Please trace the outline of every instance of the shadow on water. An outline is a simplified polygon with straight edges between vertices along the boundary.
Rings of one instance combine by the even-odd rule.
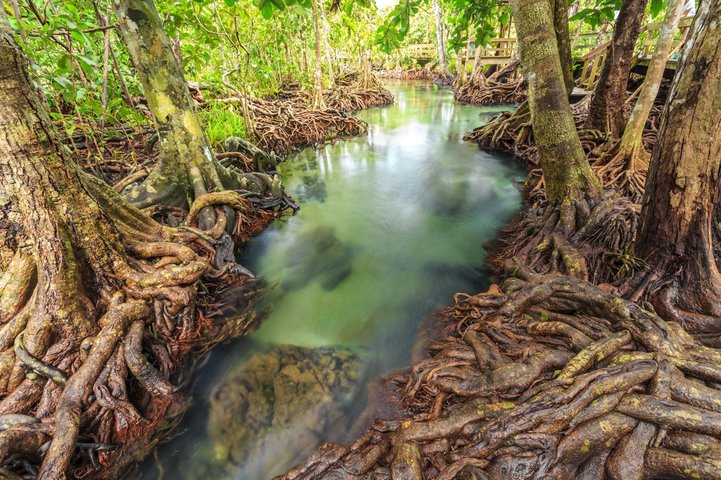
[[[263,479],[283,471],[322,441],[342,440],[363,408],[365,384],[378,375],[408,365],[418,323],[427,313],[450,301],[456,291],[476,292],[488,285],[482,270],[485,253],[482,247],[520,206],[520,196],[514,184],[523,174],[508,158],[479,151],[475,145],[462,142],[462,135],[503,109],[455,105],[450,92],[428,84],[390,84],[396,104],[360,113],[369,124],[369,135],[299,152],[281,166],[282,181],[302,207],[299,214],[272,226],[249,244],[241,262],[276,286],[262,304],[269,316],[252,336],[214,350],[198,374],[192,389],[194,402],[174,439],[160,448],[158,456],[166,478]],[[212,396],[214,407],[224,409],[227,430],[250,427],[252,433],[225,432],[242,445],[227,445],[209,433],[209,418],[223,418],[209,414]],[[147,461],[133,478],[155,479],[160,475],[155,461]],[[233,469],[229,463],[246,463],[246,470]],[[273,345],[294,345],[302,348],[277,347]]]

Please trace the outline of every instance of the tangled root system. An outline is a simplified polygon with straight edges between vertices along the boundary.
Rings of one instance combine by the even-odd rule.
[[[296,149],[320,145],[326,141],[341,137],[360,135],[367,131],[367,125],[350,113],[372,107],[392,104],[393,95],[373,77],[364,80],[356,73],[350,73],[339,77],[337,87],[324,93],[324,102],[328,108],[324,110],[314,110],[310,108],[312,101],[312,93],[295,88],[282,91],[273,97],[265,99],[237,97],[229,97],[210,100],[206,102],[231,102],[246,106],[250,116],[258,146],[263,150],[284,156]]]
[[[601,177],[604,187],[609,188],[616,188],[623,194],[637,200],[642,195],[648,161],[646,153],[652,151],[657,138],[664,97],[659,95],[644,128],[641,147],[628,151],[621,152],[619,142],[611,139],[600,131],[585,128],[590,96],[571,106],[578,134],[584,150],[591,164]],[[486,124],[476,128],[463,138],[478,144],[481,149],[509,153],[520,159],[530,171],[525,186],[530,203],[537,204],[545,199],[538,154],[533,137],[530,119],[530,112],[526,103],[522,103],[514,112],[504,112],[494,117]],[[630,112],[636,97],[631,96],[625,108]]]
[[[516,74],[520,61],[517,59],[492,74],[492,75],[477,82],[472,79],[460,87],[455,94],[455,98],[458,102],[479,105],[490,105],[519,104],[527,100],[527,85],[524,77]]]
[[[568,202],[553,206],[545,203],[529,207],[519,220],[503,230],[495,248],[491,253],[491,262],[499,271],[507,261],[511,260],[527,266],[537,273],[563,273],[597,283],[620,283],[634,274],[645,265],[630,253],[634,242],[640,206],[613,190],[607,190],[599,202],[585,200],[574,203]]]
[[[425,66],[427,67],[406,69],[398,68],[375,72],[381,78],[404,80],[426,80],[444,86],[448,86],[453,84],[455,77],[449,73],[444,73],[437,69],[434,64],[429,64]]]
[[[379,421],[351,447],[329,444],[279,479],[338,479],[383,478],[450,480],[458,478],[489,479],[555,479],[592,478],[631,479],[658,478],[721,479],[721,390],[720,352],[699,344],[679,326],[588,282],[559,275],[535,275],[515,265],[508,265],[509,277],[500,289],[494,285],[488,292],[472,296],[458,294],[449,312],[457,321],[457,333],[432,346],[430,358],[413,365],[400,386],[408,418]]]

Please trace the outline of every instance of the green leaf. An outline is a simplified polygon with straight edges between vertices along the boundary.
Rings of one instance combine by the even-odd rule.
[[[651,0],[649,4],[649,10],[652,17],[657,17],[661,12],[664,9],[666,1],[662,0]]]
[[[52,81],[56,83],[62,88],[70,89],[73,85],[72,83],[67,77],[63,76],[56,76],[52,78]]]
[[[508,23],[510,19],[510,13],[507,11],[506,11],[499,17],[499,21],[501,25],[506,26]]]

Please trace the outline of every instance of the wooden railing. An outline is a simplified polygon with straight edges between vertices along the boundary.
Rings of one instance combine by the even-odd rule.
[[[577,83],[579,87],[588,90],[593,90],[600,74],[603,64],[607,56],[608,50],[611,42],[609,41],[593,49],[581,57],[583,63],[583,67],[581,75]],[[652,22],[647,25],[642,32],[642,40],[640,44],[640,49],[636,59],[636,65],[647,65],[653,53],[662,24],[662,22]],[[694,16],[689,16],[681,19],[678,26],[678,31],[673,49],[667,63],[667,68],[674,69],[677,61],[678,51],[681,47],[687,31],[693,22]]]
[[[650,59],[654,51],[658,36],[662,26],[662,22],[653,22],[648,24],[642,33],[644,34],[644,38],[641,44],[641,49],[638,56],[639,59]],[[679,34],[677,34],[672,55],[675,54],[677,49],[685,38],[686,32],[693,22],[694,16],[689,16],[681,19],[678,25]]]
[[[431,43],[425,44],[413,44],[408,47],[409,54],[416,60],[429,60],[433,58],[437,55],[437,49],[435,44]]]
[[[593,90],[594,87],[600,75],[602,67],[607,55],[611,42],[609,41],[596,47],[581,57],[581,61],[583,61],[582,73],[577,82],[578,86],[587,90]]]
[[[481,58],[482,63],[486,65],[492,64],[497,65],[504,65],[509,63],[517,51],[517,39],[514,37],[508,37],[506,38],[493,38],[489,40],[489,45],[484,47],[477,47],[473,46],[472,42],[466,50],[465,59],[470,60],[475,59],[476,52],[476,48],[480,48]]]
[[[494,38],[489,41],[489,46],[485,47],[481,47],[481,59],[484,65],[490,64],[503,65],[508,64],[516,52],[517,42],[516,38]],[[425,44],[413,44],[408,47],[409,54],[415,59],[420,62],[427,62],[437,56],[437,50],[435,44],[429,43]],[[476,49],[472,44],[466,50],[464,57],[471,60],[475,57]]]
[[[595,32],[577,35],[574,41],[576,54],[590,48],[580,59],[583,63],[581,75],[577,82],[578,86],[583,89],[592,90],[598,80],[611,43],[610,40],[596,46],[592,46],[602,40],[611,36],[613,32],[605,32],[603,38],[598,38],[603,34]],[[494,38],[489,41],[489,46],[481,47],[481,60],[484,65],[507,65],[517,52],[517,38],[508,38]],[[662,22],[651,22],[644,28],[639,52],[636,59],[637,64],[647,64],[654,50],[658,35],[662,26]],[[420,62],[427,62],[436,57],[437,53],[434,43],[418,44],[408,46],[410,55]],[[687,32],[693,21],[694,17],[690,16],[680,19],[675,47],[669,59],[669,68],[675,68],[677,55]],[[475,58],[476,51],[471,40],[464,55],[465,59],[471,61]]]

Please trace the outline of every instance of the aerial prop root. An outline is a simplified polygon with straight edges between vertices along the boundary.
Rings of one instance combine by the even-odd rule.
[[[592,166],[605,187],[618,189],[621,193],[639,203],[643,194],[651,155],[645,149],[642,142],[631,142],[631,145],[626,145],[620,140],[610,146],[606,143],[600,146],[591,154],[591,158],[596,158]]]
[[[527,97],[526,83],[524,77],[519,77],[501,82],[488,78],[482,85],[478,85],[472,81],[465,84],[459,88],[455,95],[455,99],[459,102],[480,105],[498,105],[519,104],[525,101]]]
[[[569,479],[584,473],[607,471],[610,478],[640,479],[659,474],[683,478],[721,478],[721,462],[717,461],[721,445],[721,393],[716,386],[721,380],[721,353],[696,342],[679,327],[608,291],[585,281],[557,274],[541,275],[509,262],[500,307],[498,290],[470,297],[460,296],[454,309],[465,328],[431,348],[432,358],[409,371],[403,393],[410,418],[378,422],[352,448],[328,445],[311,460],[278,478],[356,478],[352,475],[399,473],[410,479],[421,478],[416,467],[420,465],[423,478],[451,480],[464,472],[478,478],[507,478],[511,472],[529,471],[527,478]],[[470,375],[479,379],[474,390],[460,390],[447,378],[468,379]],[[538,351],[558,352],[557,360],[538,367]],[[374,464],[361,463],[361,452],[383,452]],[[437,397],[445,397],[442,410],[433,418],[428,416]]]

